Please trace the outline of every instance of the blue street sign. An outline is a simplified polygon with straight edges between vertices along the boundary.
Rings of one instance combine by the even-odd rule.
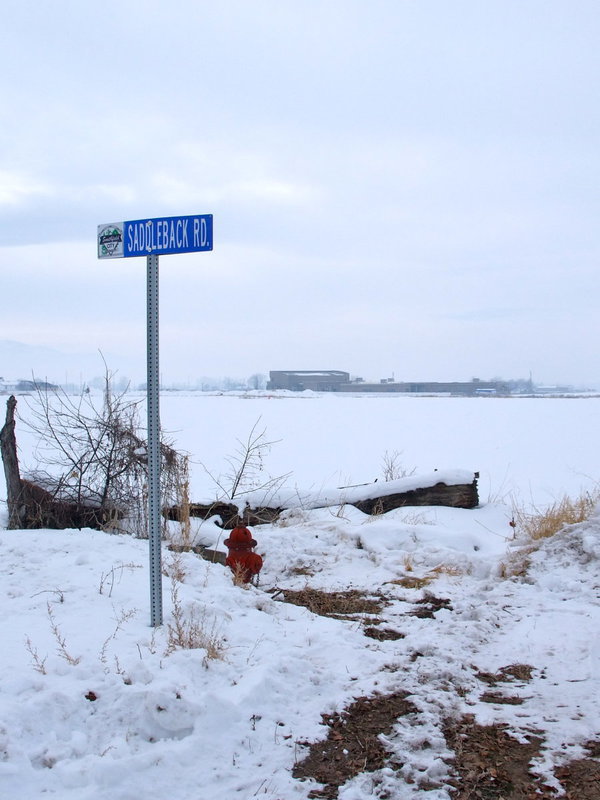
[[[213,214],[172,217],[165,217],[113,223],[98,226],[98,258],[109,258],[138,257],[152,255],[165,255],[213,250]]]

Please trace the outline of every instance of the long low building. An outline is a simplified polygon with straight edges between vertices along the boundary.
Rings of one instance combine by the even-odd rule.
[[[271,371],[267,389],[276,390],[303,391],[307,390],[327,392],[380,393],[438,394],[467,395],[473,396],[490,394],[505,395],[511,393],[507,384],[497,381],[483,381],[476,379],[466,382],[396,382],[390,379],[385,379],[377,383],[369,383],[359,379],[351,382],[349,372],[333,370],[299,370],[283,371]]]
[[[384,381],[377,383],[354,382],[340,386],[338,391],[345,392],[393,393],[470,395],[474,396],[481,395],[505,395],[510,393],[509,386],[501,382],[473,380],[468,382],[398,382]]]

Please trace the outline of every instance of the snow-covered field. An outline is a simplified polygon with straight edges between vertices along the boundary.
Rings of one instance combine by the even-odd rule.
[[[426,474],[435,469],[462,468],[479,472],[481,501],[510,501],[529,506],[544,506],[566,494],[576,494],[599,481],[597,449],[593,432],[600,428],[600,398],[484,398],[318,395],[306,392],[299,396],[282,393],[272,396],[253,393],[229,396],[166,394],[162,399],[161,422],[182,448],[190,452],[194,467],[192,493],[196,497],[214,492],[214,485],[199,464],[203,463],[213,474],[226,471],[225,458],[234,452],[236,439],[244,440],[257,420],[266,431],[266,438],[275,442],[264,467],[273,476],[291,473],[290,484],[309,489],[369,482],[382,475],[383,454],[398,452],[404,468]]]
[[[259,587],[234,587],[229,571],[188,554],[163,553],[164,626],[149,628],[148,542],[94,531],[0,531],[0,570],[4,603],[0,665],[0,797],[26,799],[53,797],[69,800],[205,800],[237,798],[305,799],[318,784],[293,778],[292,769],[309,751],[302,743],[327,737],[321,715],[343,710],[357,697],[405,691],[416,710],[400,718],[385,744],[400,768],[360,774],[339,789],[342,800],[364,800],[371,796],[448,800],[453,757],[442,733],[443,721],[470,713],[481,723],[505,722],[518,738],[537,730],[545,743],[532,768],[555,786],[552,767],[582,754],[582,744],[600,736],[600,516],[544,541],[526,574],[502,578],[524,541],[512,538],[512,502],[539,508],[565,494],[596,486],[599,399],[494,399],[304,396],[220,396],[176,394],[162,397],[162,423],[192,458],[192,500],[208,499],[215,488],[203,465],[216,475],[226,470],[226,459],[258,420],[274,444],[264,462],[264,474],[289,474],[290,487],[315,492],[381,479],[383,454],[398,451],[408,471],[479,470],[481,506],[475,510],[413,507],[370,518],[350,506],[288,512],[279,523],[252,529],[265,560]],[[384,595],[387,601],[377,620],[405,637],[381,641],[364,635],[370,616],[347,620],[324,617],[284,601],[274,589],[301,590],[307,587],[328,591],[355,589]],[[531,679],[502,684],[496,691],[523,701],[516,705],[482,700],[486,687],[476,676],[516,664],[531,666]],[[206,635],[206,648],[172,650],[174,608]],[[426,594],[449,601],[427,618],[410,614]],[[222,531],[210,522],[195,531],[198,541],[222,547]],[[31,443],[18,427],[22,464],[26,467]],[[412,578],[428,579],[426,587],[405,588]]]

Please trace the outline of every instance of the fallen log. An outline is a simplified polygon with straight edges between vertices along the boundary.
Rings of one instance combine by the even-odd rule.
[[[56,498],[53,494],[34,482],[21,478],[21,490],[18,502],[18,519],[19,523],[16,527],[23,529],[35,529],[44,528],[60,530],[70,528],[75,528],[79,529],[87,527],[100,530],[104,530],[122,516],[114,510]]]
[[[442,482],[430,487],[420,488],[358,501],[353,503],[356,508],[370,515],[385,513],[391,510],[405,506],[444,506],[469,509],[475,508],[479,503],[477,483],[478,473],[474,473],[474,478],[472,483],[448,485]]]
[[[343,488],[317,494],[296,490],[292,492],[279,492],[273,495],[268,505],[257,503],[255,495],[247,495],[245,500],[238,503],[218,501],[207,503],[189,503],[189,515],[206,520],[214,516],[220,517],[220,526],[230,530],[238,524],[253,525],[274,523],[283,511],[295,508],[312,509],[325,508],[333,506],[351,505],[369,515],[382,514],[394,509],[409,506],[443,506],[468,509],[475,508],[479,503],[477,480],[480,473],[454,470],[390,481]],[[173,505],[164,512],[169,519],[177,520],[181,519],[181,510]]]
[[[171,551],[180,553],[185,552],[192,552],[204,559],[213,563],[218,563],[224,566],[226,566],[227,553],[199,545],[184,545],[170,544],[167,548]]]
[[[274,523],[285,508],[263,506],[253,507],[246,505],[241,507],[236,504],[216,501],[211,503],[189,503],[189,516],[206,520],[216,516],[221,518],[220,527],[230,530],[240,524],[251,526]],[[168,519],[176,521],[182,521],[182,514],[179,506],[172,506],[164,509],[164,515]]]

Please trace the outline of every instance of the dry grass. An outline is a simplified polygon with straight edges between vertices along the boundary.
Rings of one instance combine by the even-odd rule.
[[[99,585],[99,593],[102,594],[106,591],[108,598],[112,597],[112,593],[115,585],[115,583],[120,583],[125,569],[133,570],[143,568],[141,564],[136,564],[132,562],[127,563],[121,563],[113,567],[105,573],[101,574]]]
[[[445,564],[441,564],[431,569],[429,574],[431,574],[436,577],[442,574],[455,577],[463,575],[465,571],[459,567]]]
[[[511,554],[509,558],[505,561],[500,562],[499,567],[499,577],[503,579],[519,577],[526,577],[530,564],[529,556],[536,550],[535,544],[527,547],[521,548],[516,552]]]
[[[46,675],[47,673],[45,663],[47,659],[47,655],[42,658],[39,654],[37,648],[34,647],[28,635],[26,638],[26,648],[31,656],[32,658],[32,664],[34,669],[41,674]]]
[[[172,557],[167,561],[163,562],[162,569],[162,574],[174,581],[181,583],[185,583],[186,572],[180,553],[174,550]]]
[[[375,517],[383,515],[384,511],[384,507],[383,500],[380,498],[376,500],[371,511],[371,516]]]
[[[189,456],[181,456],[174,471],[173,478],[173,490],[176,500],[177,516],[177,520],[179,524],[179,544],[190,549],[192,545],[192,535],[190,509],[189,480]]]
[[[65,638],[60,629],[56,620],[51,606],[49,602],[47,602],[47,613],[51,629],[57,643],[57,652],[59,656],[72,666],[75,666],[79,664],[81,660],[81,656],[75,657],[68,650]],[[33,655],[32,651],[29,652]]]
[[[297,566],[291,567],[288,571],[290,575],[297,576],[305,576],[310,577],[315,574],[315,568],[303,563],[299,563]]]
[[[434,580],[435,576],[429,575],[419,577],[414,575],[407,575],[401,578],[388,581],[387,583],[400,586],[407,589],[420,589],[430,584]]]
[[[398,585],[403,588],[412,589],[421,589],[428,585],[441,575],[458,576],[464,574],[464,570],[454,566],[441,564],[428,571],[425,575],[419,576],[411,574],[386,582],[394,585]],[[414,570],[409,557],[405,557],[405,568],[408,574]]]
[[[544,511],[536,511],[530,514],[521,509],[515,509],[514,516],[517,531],[534,541],[551,537],[567,525],[579,523],[589,518],[594,511],[600,499],[600,488],[590,492],[585,492],[575,499],[565,496]]]
[[[248,589],[251,584],[246,579],[247,570],[242,564],[238,562],[231,569],[233,585],[241,588]]]
[[[520,508],[515,508],[513,512],[513,519],[515,531],[525,540],[524,544],[505,561],[500,564],[500,578],[522,577],[527,574],[530,563],[530,555],[535,551],[542,540],[552,537],[567,526],[580,523],[590,518],[596,509],[600,500],[600,486],[590,492],[583,492],[575,499],[565,496],[545,510],[532,513],[527,512]]]
[[[224,638],[218,632],[215,619],[210,624],[205,610],[199,611],[193,607],[186,616],[178,595],[178,584],[174,579],[171,586],[172,614],[172,622],[167,624],[168,640],[165,656],[179,649],[202,649],[206,651],[203,661],[205,666],[213,659],[220,660],[224,658],[225,646]]]

